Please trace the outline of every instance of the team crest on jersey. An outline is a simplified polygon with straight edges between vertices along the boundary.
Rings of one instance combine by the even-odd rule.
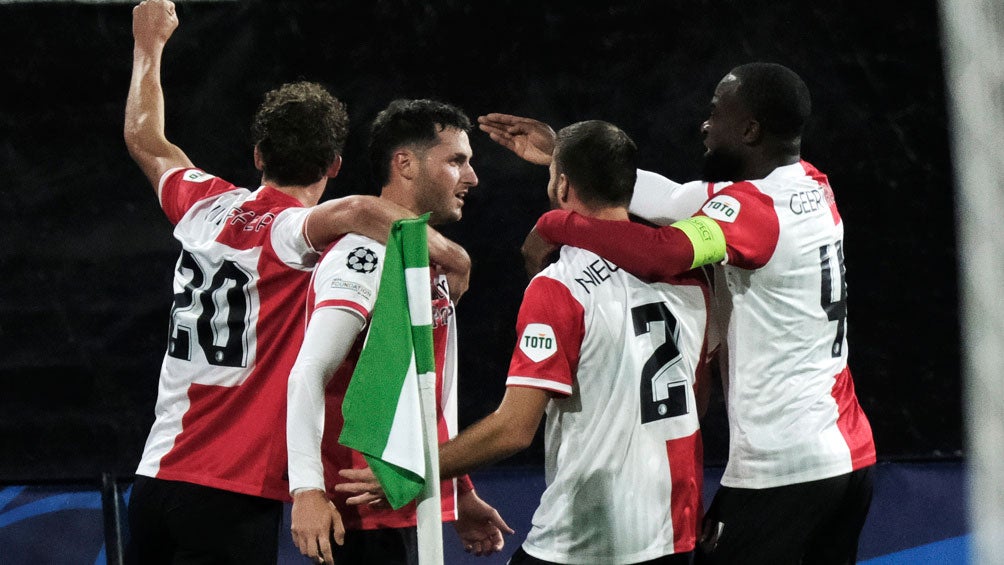
[[[535,362],[540,362],[554,355],[557,351],[557,343],[553,330],[549,325],[533,323],[526,326],[519,341],[519,348],[528,358]]]
[[[183,177],[184,181],[199,183],[207,181],[215,177],[214,176],[205,172],[197,170],[190,170],[185,173]]]
[[[717,195],[706,203],[702,209],[707,216],[719,221],[730,222],[734,222],[739,214],[741,206],[740,202],[736,199],[728,195]]]
[[[373,272],[376,268],[378,264],[378,259],[376,254],[371,250],[365,247],[357,247],[349,253],[346,265],[350,269],[364,274]]]

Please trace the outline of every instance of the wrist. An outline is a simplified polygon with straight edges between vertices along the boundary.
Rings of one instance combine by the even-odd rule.
[[[301,487],[290,490],[291,495],[295,500],[298,496],[305,495],[310,496],[309,492],[310,493],[317,493],[326,494],[324,488],[312,487]]]

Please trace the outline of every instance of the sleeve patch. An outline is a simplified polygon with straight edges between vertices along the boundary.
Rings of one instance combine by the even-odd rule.
[[[348,255],[346,266],[350,269],[354,271],[366,274],[374,271],[378,264],[377,254],[368,248],[360,246],[352,250]]]
[[[707,216],[716,220],[730,223],[734,222],[740,213],[741,205],[737,199],[731,196],[720,194],[711,199],[703,206],[702,210]]]
[[[200,183],[205,182],[216,177],[203,171],[193,169],[185,172],[183,176],[183,180],[189,182]]]
[[[333,289],[340,289],[347,290],[356,294],[367,300],[371,299],[372,295],[372,290],[358,283],[341,279],[335,279],[331,281],[330,287]]]
[[[557,343],[554,332],[551,326],[545,324],[531,323],[526,326],[519,341],[519,349],[530,359],[535,362],[540,362],[547,359],[555,354],[558,350]]]

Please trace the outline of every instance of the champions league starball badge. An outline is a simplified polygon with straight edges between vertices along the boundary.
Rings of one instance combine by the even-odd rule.
[[[369,249],[364,247],[358,247],[349,253],[346,264],[348,268],[361,273],[372,273],[376,268],[378,263],[378,259],[375,253]]]

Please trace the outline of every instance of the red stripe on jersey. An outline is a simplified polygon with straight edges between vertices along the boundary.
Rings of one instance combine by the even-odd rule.
[[[217,177],[213,177],[198,169],[180,169],[167,176],[162,184],[160,197],[161,205],[168,219],[175,226],[194,204],[209,197],[224,193],[238,188],[231,183]],[[185,179],[188,174],[207,179],[201,182],[193,182]]]
[[[807,175],[819,184],[824,194],[824,198],[829,206],[830,211],[835,225],[839,224],[841,220],[837,207],[834,194],[829,182],[827,176],[805,160],[799,161]]]
[[[726,196],[736,199],[741,206],[733,222],[716,220],[724,233],[729,264],[742,268],[753,270],[765,266],[775,252],[780,233],[780,223],[771,197],[761,192],[753,183],[744,181],[727,186],[713,197],[718,198]],[[703,210],[694,215],[706,215]]]
[[[836,376],[831,393],[838,406],[838,416],[837,425],[849,448],[853,471],[874,464],[876,460],[876,452],[871,427],[859,404],[855,393],[853,380],[847,366]]]
[[[703,445],[700,431],[696,431],[693,435],[666,441],[666,446],[671,478],[671,512],[674,535],[674,553],[688,552],[694,549],[698,530],[703,512],[701,497],[703,477]]]
[[[342,299],[333,299],[320,302],[314,306],[314,311],[319,309],[328,307],[345,308],[350,309],[360,314],[364,319],[368,319],[370,314],[367,309],[355,302]]]
[[[709,199],[714,195],[715,191],[714,186],[715,188],[715,183],[713,182],[708,182],[707,185],[707,198]]]

